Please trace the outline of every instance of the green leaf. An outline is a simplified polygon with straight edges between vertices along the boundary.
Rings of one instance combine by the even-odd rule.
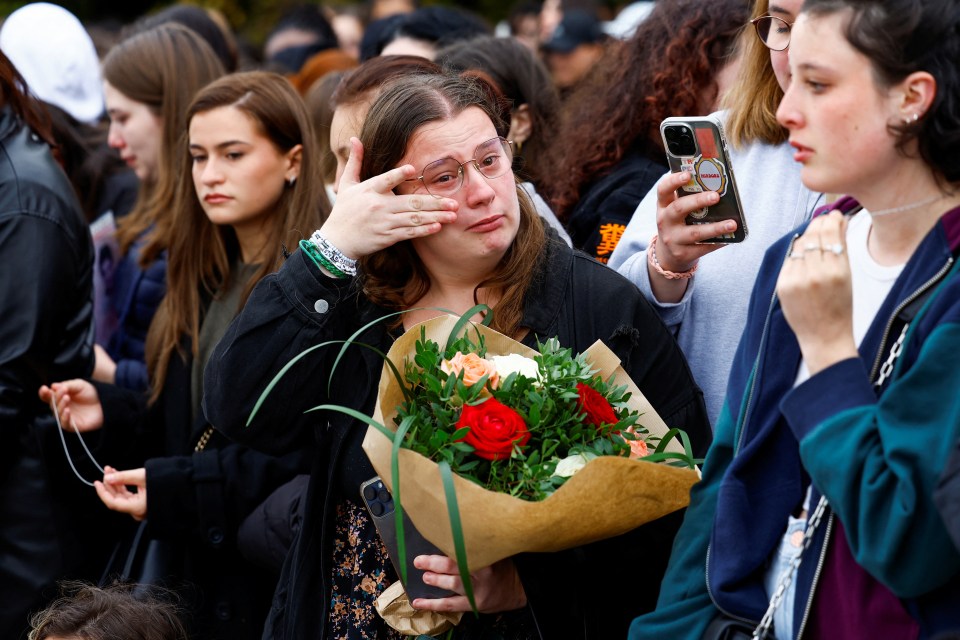
[[[478,313],[486,312],[481,322],[485,326],[489,326],[493,316],[492,311],[489,306],[482,304],[477,304],[462,314],[451,331],[444,349],[444,353],[448,353],[454,342],[458,339],[462,329],[469,323],[471,318]]]
[[[455,557],[466,596],[474,613],[479,613],[475,601],[472,582],[468,568],[464,536],[451,467],[445,462],[440,462],[439,468],[444,489],[455,552]]]
[[[403,510],[400,491],[399,451],[405,435],[413,422],[413,418],[409,416],[401,422],[393,439],[391,454],[391,473],[393,488],[393,499],[395,507],[394,515],[398,554],[398,558],[401,574],[401,582],[407,583],[407,571],[405,537],[403,522]]]

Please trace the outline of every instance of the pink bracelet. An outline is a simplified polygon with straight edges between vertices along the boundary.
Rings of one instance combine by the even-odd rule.
[[[663,269],[660,265],[656,255],[656,244],[659,236],[655,234],[651,239],[647,249],[648,264],[656,273],[669,280],[690,279],[694,274],[699,266],[696,262],[693,267],[684,272],[674,272]]]

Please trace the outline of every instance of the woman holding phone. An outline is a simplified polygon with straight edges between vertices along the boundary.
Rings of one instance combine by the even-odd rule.
[[[960,344],[960,133],[960,81],[955,62],[960,53],[960,4],[954,0],[807,0],[792,30],[790,67],[793,78],[776,115],[786,129],[805,185],[814,190],[848,194],[811,221],[772,245],[764,257],[730,378],[727,405],[741,408],[736,419],[728,411],[721,420],[677,542],[656,613],[635,619],[630,638],[719,638],[722,625],[760,626],[760,637],[906,640],[960,631],[960,551],[953,544],[933,500],[934,489],[960,432],[960,374],[955,355]]]
[[[729,153],[750,235],[740,244],[703,244],[699,241],[736,231],[735,221],[686,226],[685,220],[690,213],[716,203],[719,195],[710,191],[677,198],[676,191],[690,179],[688,173],[668,174],[641,200],[608,264],[636,284],[674,332],[704,393],[712,425],[718,423],[731,364],[747,312],[749,293],[765,251],[775,240],[807,219],[820,201],[820,196],[803,185],[787,139],[787,131],[774,117],[781,98],[790,82],[789,57],[790,30],[803,0],[756,0],[750,24],[745,25],[738,42],[742,57],[739,72],[724,103],[728,109],[718,113],[730,143]],[[688,113],[672,113],[676,116],[693,115]]]

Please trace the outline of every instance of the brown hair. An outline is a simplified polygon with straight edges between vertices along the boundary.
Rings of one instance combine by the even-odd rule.
[[[518,148],[514,166],[519,174],[539,186],[547,172],[543,166],[544,157],[555,140],[557,123],[560,111],[560,99],[549,73],[543,64],[530,49],[514,38],[499,38],[491,36],[483,36],[469,40],[452,44],[438,52],[438,59],[446,69],[462,72],[472,70],[484,72],[510,103],[507,116],[523,105],[528,105],[531,121],[530,137]]]
[[[360,175],[362,181],[395,168],[406,153],[410,140],[419,129],[429,123],[448,120],[473,107],[481,109],[499,131],[503,125],[493,89],[480,79],[442,74],[405,76],[387,87],[371,107],[360,135],[365,150]],[[492,275],[477,285],[474,291],[475,301],[479,288],[488,288],[501,293],[494,311],[493,327],[502,333],[512,336],[517,334],[522,320],[524,296],[532,281],[546,241],[543,225],[530,200],[518,185],[517,190],[520,207],[520,222],[517,236]],[[372,302],[389,309],[399,310],[409,308],[425,295],[431,286],[429,276],[410,242],[403,241],[360,260],[363,291]]]
[[[265,246],[276,250],[273,256],[263,261],[241,296],[241,306],[257,282],[280,266],[284,257],[284,242],[294,235],[298,239],[320,227],[329,209],[318,167],[312,123],[301,98],[287,80],[275,73],[256,71],[225,76],[202,90],[190,106],[186,118],[188,126],[194,116],[223,107],[236,108],[251,118],[262,134],[285,154],[297,145],[302,145],[299,175],[293,185],[285,188],[275,206]],[[203,211],[190,176],[191,159],[187,151],[188,141],[185,135],[180,148],[179,162],[184,179],[179,187],[175,203],[168,261],[167,292],[151,324],[146,345],[146,357],[155,401],[162,389],[170,359],[176,350],[183,357],[182,342],[184,335],[190,339],[193,355],[197,353],[202,301],[227,285],[231,276],[231,259],[239,253],[236,237],[232,227],[214,225]]]
[[[326,183],[333,183],[336,175],[337,161],[336,155],[330,150],[330,132],[334,110],[332,102],[332,95],[343,78],[346,72],[334,71],[329,73],[312,85],[304,98],[305,103],[313,123],[318,143],[317,148],[321,175]]]
[[[341,50],[336,48],[322,50],[310,57],[296,74],[287,77],[302,96],[306,96],[310,89],[318,82],[330,74],[336,72],[347,71],[355,68],[359,65],[356,60]]]
[[[418,56],[401,55],[399,56],[380,56],[367,61],[345,76],[333,94],[332,101],[334,108],[341,105],[351,105],[366,101],[373,101],[391,80],[415,74],[441,73],[441,67],[432,61]]]
[[[33,616],[28,640],[45,640],[49,638],[76,638],[84,640],[187,640],[187,633],[177,614],[176,605],[160,599],[161,591],[149,595],[137,592],[142,586],[117,584],[102,588],[79,582],[66,582],[61,585],[61,597],[43,611]]]
[[[730,142],[736,146],[743,146],[752,142],[761,142],[775,145],[787,141],[788,131],[777,122],[776,113],[783,96],[783,91],[778,82],[770,61],[770,51],[759,39],[752,25],[748,24],[740,36],[741,64],[737,78],[723,101],[723,107],[729,110],[725,127]],[[757,0],[750,19],[769,14],[769,0]]]
[[[172,217],[170,213],[178,184],[182,179],[174,169],[179,163],[179,141],[185,133],[186,110],[197,91],[210,82],[223,75],[224,70],[216,54],[200,36],[182,25],[169,23],[134,34],[112,48],[103,63],[103,78],[129,99],[147,105],[155,115],[162,119],[163,136],[160,146],[157,178],[154,184],[142,184],[133,210],[119,221],[117,237],[121,252],[125,254],[133,243],[145,233],[149,232],[140,256],[141,265],[147,266],[167,247]]]
[[[554,169],[544,176],[543,189],[559,218],[565,220],[589,187],[612,170],[632,147],[648,158],[662,164],[664,153],[659,131],[660,121],[669,116],[704,115],[711,107],[703,97],[717,94],[716,78],[719,68],[734,55],[737,34],[743,27],[747,14],[745,0],[672,0],[658,3],[629,40],[609,50],[597,65],[590,80],[579,87],[566,103],[559,138],[550,149],[550,164]]]
[[[50,116],[41,102],[30,95],[26,82],[6,55],[0,50],[0,107],[7,106],[29,128],[55,150],[57,146],[52,132]]]

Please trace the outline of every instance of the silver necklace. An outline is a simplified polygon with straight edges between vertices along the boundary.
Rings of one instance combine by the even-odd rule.
[[[897,213],[917,209],[938,201],[946,197],[943,193],[938,195],[908,204],[897,207],[877,210],[868,210],[871,216],[880,216]]]

